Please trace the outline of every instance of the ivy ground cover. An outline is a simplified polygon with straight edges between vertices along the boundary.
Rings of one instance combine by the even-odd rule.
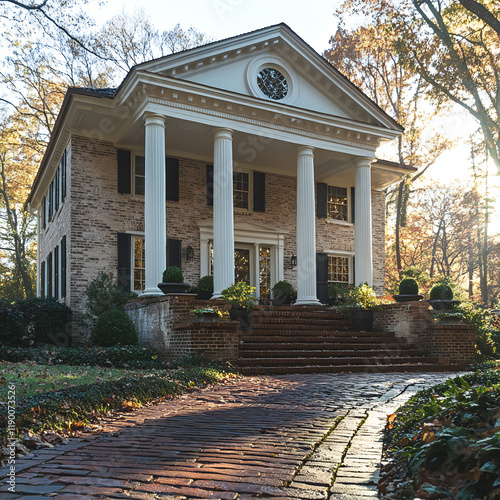
[[[378,489],[385,499],[411,499],[415,498],[468,500],[477,499],[492,500],[500,498],[500,371],[493,369],[485,369],[459,377],[418,393],[394,414],[389,416],[386,428],[386,452],[390,461],[383,469],[383,475]]]

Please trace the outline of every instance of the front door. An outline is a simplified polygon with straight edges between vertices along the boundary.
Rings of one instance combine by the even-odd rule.
[[[250,286],[252,286],[251,273],[251,268],[250,249],[246,248],[235,248],[235,282],[244,282]]]

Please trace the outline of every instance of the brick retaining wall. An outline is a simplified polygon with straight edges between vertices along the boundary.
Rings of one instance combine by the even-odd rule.
[[[381,310],[374,313],[374,331],[393,331],[402,342],[413,344],[425,351],[431,357],[438,358],[438,364],[459,364],[463,367],[475,357],[475,335],[473,326],[464,324],[454,325],[435,324],[430,305],[424,301],[416,301],[414,302],[399,303],[383,305]]]
[[[238,359],[238,322],[227,321],[216,323],[194,322],[191,313],[192,309],[214,306],[223,311],[229,309],[228,305],[220,301],[201,301],[195,300],[195,295],[190,294],[182,295],[174,295],[170,294],[149,299],[141,299],[130,302],[125,306],[126,312],[133,320],[137,330],[140,344],[157,348],[169,358],[175,358],[186,355],[198,355],[213,359],[234,361]]]

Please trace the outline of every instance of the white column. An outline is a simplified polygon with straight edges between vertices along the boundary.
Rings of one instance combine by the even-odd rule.
[[[373,287],[372,239],[371,186],[371,158],[360,158],[356,160],[355,211],[355,286],[366,282]]]
[[[309,147],[299,147],[297,167],[297,300],[294,305],[321,305],[316,296],[316,249],[315,226],[315,202],[314,179],[314,160],[313,149]]]
[[[212,298],[220,298],[222,290],[234,283],[234,226],[233,203],[233,167],[232,144],[232,131],[228,129],[218,129],[215,131],[214,148],[213,200],[214,254],[214,294]]]
[[[163,294],[156,284],[162,281],[162,275],[166,265],[166,225],[165,146],[165,120],[162,116],[153,115],[145,117],[145,289],[141,296],[154,296]]]

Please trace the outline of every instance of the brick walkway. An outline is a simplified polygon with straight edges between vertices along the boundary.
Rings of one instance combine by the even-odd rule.
[[[232,380],[225,385],[199,390],[162,404],[148,407],[106,423],[105,432],[71,439],[69,443],[33,453],[16,464],[16,494],[9,493],[4,478],[0,486],[0,499],[23,498],[93,499],[98,498],[171,499],[199,498],[230,499],[270,498],[275,499],[357,499],[377,496],[378,469],[382,450],[381,433],[386,417],[418,390],[448,378],[452,374],[333,374],[254,377]]]

